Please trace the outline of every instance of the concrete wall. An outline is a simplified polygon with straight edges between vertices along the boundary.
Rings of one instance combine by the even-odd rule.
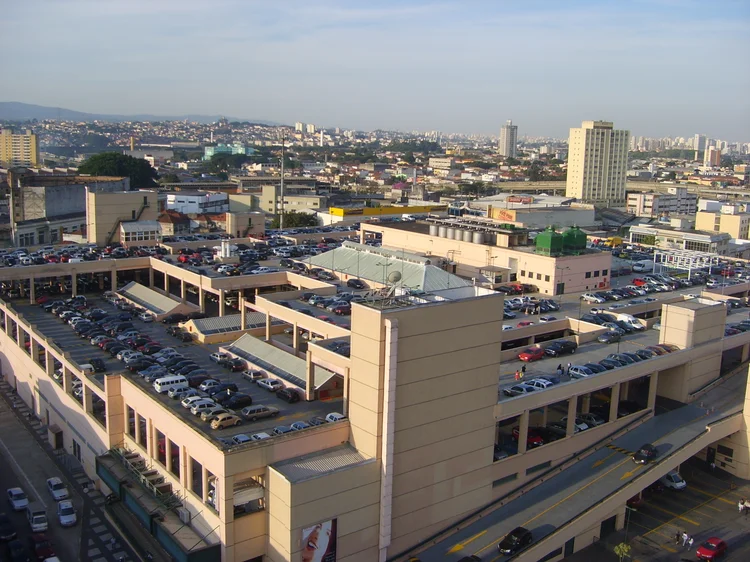
[[[89,243],[100,245],[106,244],[113,229],[112,241],[119,241],[119,220],[132,220],[133,212],[137,216],[144,203],[144,197],[149,205],[140,216],[140,220],[157,220],[158,214],[157,191],[133,191],[105,192],[93,190],[89,190],[86,196],[87,235]]]

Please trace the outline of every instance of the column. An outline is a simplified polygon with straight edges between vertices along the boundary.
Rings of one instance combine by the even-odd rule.
[[[208,502],[208,472],[205,466],[201,465],[202,468],[201,473],[202,487],[201,485],[202,491],[202,500],[204,504]],[[192,475],[192,469],[191,472]]]
[[[188,471],[188,456],[185,447],[180,447],[180,481],[182,485],[187,489],[191,489],[191,483],[192,473]]]
[[[541,426],[545,428],[548,422],[548,406],[544,406],[542,410],[542,421]]]
[[[167,473],[170,473],[171,476],[175,476],[172,473],[172,461],[171,446],[172,444],[169,438],[165,434],[164,436],[165,444],[164,442],[165,450],[165,464]]]
[[[750,357],[750,344],[746,344],[742,346],[742,351],[741,362],[747,362]]]
[[[153,289],[154,287],[154,271],[153,269],[149,267],[149,287]]]
[[[620,398],[620,383],[617,383],[612,387],[611,392],[611,396],[609,417],[609,421],[613,421],[617,420],[618,407]]]
[[[651,374],[649,382],[649,391],[648,395],[647,408],[652,409],[652,411],[655,407],[655,403],[657,395],[658,379],[659,373],[660,372],[656,371]]]
[[[111,275],[111,288],[112,292],[116,292],[117,290],[117,270],[113,268],[110,273]]]
[[[51,377],[54,373],[54,362],[55,358],[54,357],[47,348],[45,348],[46,366],[46,371],[48,376]]]
[[[169,294],[169,276],[167,272],[165,270],[164,275],[164,290],[166,294]]]
[[[186,298],[186,283],[184,279],[180,279],[180,297],[183,302],[185,302]]]
[[[630,381],[624,381],[621,383],[620,392],[620,399],[623,400],[627,400],[629,395],[629,391]]]
[[[92,391],[88,386],[84,384],[83,387],[82,404],[85,412],[90,414],[93,412],[92,399]]]
[[[582,405],[581,412],[584,413],[589,413],[590,411],[590,406],[591,398],[590,394],[587,394],[582,397]]]
[[[307,401],[311,401],[314,399],[314,395],[315,365],[312,361],[311,356],[311,352],[308,350],[306,353],[306,365],[307,381],[305,393],[305,398]]]
[[[219,303],[219,316],[221,317],[225,316],[225,292],[224,290],[220,290],[218,291]]]
[[[528,431],[529,423],[529,410],[525,410],[520,417],[519,424],[518,454],[524,454],[527,450]]]
[[[349,393],[350,375],[350,369],[347,367],[345,371],[343,385],[344,383],[343,394],[343,409],[342,413],[348,416]],[[497,435],[496,437],[496,443],[497,441]]]
[[[76,275],[75,273],[71,275],[71,292],[73,297],[77,296],[77,273]]]
[[[365,244],[366,237],[365,235],[365,231],[361,228],[360,227],[359,236],[359,243],[361,244]]]
[[[98,274],[97,275],[98,281],[98,285],[100,290],[104,290],[104,275],[100,273]]]
[[[239,298],[238,307],[241,317],[241,330],[247,330],[247,317],[246,319],[247,310],[245,306],[245,302],[244,291],[240,289],[239,294]]]
[[[293,346],[295,353],[299,353],[299,330],[298,325],[295,321],[293,324]]]
[[[141,422],[140,424],[141,417],[135,411],[135,442],[145,448],[145,444],[141,442]],[[128,422],[129,424],[129,419]]]
[[[568,399],[568,417],[567,421],[566,434],[568,436],[574,435],[575,431],[575,420],[577,408],[577,397],[575,396]]]
[[[30,304],[34,305],[35,303],[36,305],[35,284],[35,280],[32,276],[29,280],[29,290]]]
[[[270,314],[266,313],[266,321],[265,338],[267,342],[271,342],[271,318]]]
[[[158,458],[158,450],[154,445],[156,440],[155,435],[155,428],[151,419],[149,417],[146,421],[147,425],[147,443],[141,445],[144,445],[146,449],[148,457],[151,459]]]
[[[199,286],[198,289],[199,305],[201,313],[205,313],[205,298],[206,292],[203,288]]]
[[[32,337],[30,339],[30,354],[32,359],[35,363],[39,364],[39,345],[37,341]]]
[[[62,369],[63,371],[63,385],[64,391],[68,394],[72,394],[72,375],[69,369],[63,365]]]

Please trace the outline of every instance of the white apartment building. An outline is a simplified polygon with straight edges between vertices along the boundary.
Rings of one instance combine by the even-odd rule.
[[[664,215],[694,215],[698,209],[698,194],[689,192],[686,187],[669,187],[665,192],[627,192],[627,213],[643,217],[656,217]]]
[[[209,192],[193,192],[191,193],[180,192],[173,194],[168,194],[167,199],[166,208],[170,210],[174,210],[184,214],[222,213],[229,211],[229,201],[227,193]]]
[[[517,155],[517,136],[518,126],[512,124],[512,120],[508,120],[505,125],[501,128],[498,147],[498,154],[505,157],[511,157],[515,158]]]
[[[451,157],[431,157],[428,161],[428,167],[435,169],[449,169],[453,167],[456,161]]]
[[[596,121],[583,121],[581,128],[571,128],[569,139],[568,170],[566,192],[567,197],[574,197],[584,202],[614,206],[624,206],[626,201],[625,192],[627,169],[627,160],[630,132],[623,130],[615,130],[612,122]]]

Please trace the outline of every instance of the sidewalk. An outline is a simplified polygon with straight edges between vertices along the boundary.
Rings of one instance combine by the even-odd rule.
[[[82,535],[78,560],[94,562],[131,562],[142,561],[146,550],[150,551],[157,562],[167,562],[172,559],[159,546],[154,539],[141,525],[129,526],[125,535],[130,537],[130,542],[124,538],[122,533],[105,509],[105,498],[102,493],[95,489],[75,458],[62,451],[54,451],[48,441],[47,428],[32,413],[28,406],[13,393],[13,388],[4,380],[0,380],[0,393],[7,404],[9,411],[15,413],[15,417],[8,416],[10,422],[18,425],[12,429],[18,434],[29,433],[41,447],[46,457],[38,460],[43,463],[47,462],[57,466],[57,470],[62,473],[66,481],[82,499],[84,506],[80,513]]]

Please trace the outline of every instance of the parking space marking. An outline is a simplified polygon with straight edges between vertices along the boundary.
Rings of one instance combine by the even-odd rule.
[[[651,505],[652,508],[665,513],[669,515],[673,516],[673,518],[678,518],[683,520],[693,525],[699,526],[701,524],[698,522],[690,519],[674,512],[655,505]],[[690,509],[683,513],[688,513],[693,510]]]
[[[719,500],[728,504],[732,505],[736,505],[738,503],[735,501],[731,501],[718,495],[712,494],[696,487],[691,487],[691,491],[692,490],[709,497],[713,499]],[[717,487],[705,482],[701,482],[701,485],[705,485],[713,487]],[[728,490],[724,490],[724,492],[734,495],[734,493]],[[740,494],[736,494],[737,497],[740,498]]]

